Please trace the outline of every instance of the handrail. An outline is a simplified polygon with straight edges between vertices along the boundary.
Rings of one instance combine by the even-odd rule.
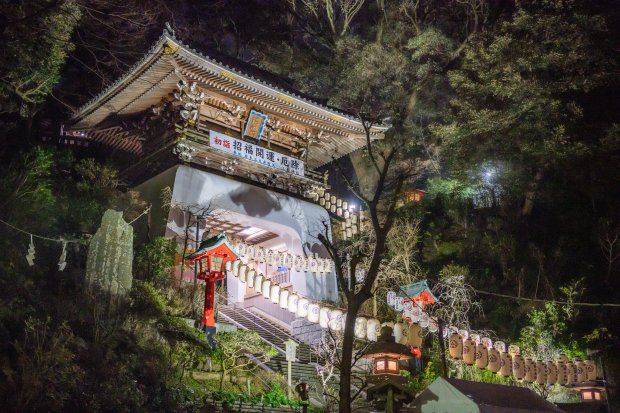
[[[280,353],[285,354],[287,353],[278,346],[268,340],[259,334],[259,337],[268,344],[277,349]],[[236,325],[244,329],[246,329],[247,328],[229,316],[224,313],[220,311],[220,315],[221,315],[226,318],[231,322]],[[258,327],[268,332],[269,331],[265,329],[261,326],[249,320],[251,322]]]

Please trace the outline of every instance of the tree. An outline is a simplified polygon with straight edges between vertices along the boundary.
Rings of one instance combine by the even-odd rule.
[[[238,330],[233,332],[222,332],[215,334],[213,338],[217,346],[213,352],[211,357],[221,366],[220,385],[221,392],[226,375],[240,370],[251,371],[256,368],[258,363],[265,363],[278,354],[277,350],[263,342],[259,335],[256,332],[248,330]]]
[[[474,38],[466,48],[461,67],[449,73],[450,84],[455,93],[450,102],[452,113],[447,124],[435,126],[434,131],[445,142],[455,172],[464,173],[487,162],[503,166],[505,179],[511,179],[523,188],[519,192],[523,194],[521,215],[529,215],[532,211],[536,194],[543,179],[558,164],[572,158],[582,156],[591,150],[588,140],[580,129],[584,114],[583,97],[608,80],[611,66],[601,36],[606,30],[605,19],[576,8],[570,1],[536,2],[532,6],[518,5],[510,19],[501,23],[498,30],[482,33]]]

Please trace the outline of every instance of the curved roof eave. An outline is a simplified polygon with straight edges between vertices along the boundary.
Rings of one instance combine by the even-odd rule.
[[[253,89],[259,90],[264,93],[273,95],[273,97],[294,105],[307,112],[312,112],[319,117],[340,123],[361,127],[361,121],[350,114],[324,105],[278,87],[259,78],[255,77],[200,53],[184,44],[174,37],[165,32],[153,45],[141,60],[134,64],[127,73],[79,108],[77,112],[71,119],[75,123],[87,116],[105,101],[119,92],[141,71],[159,58],[163,52],[163,46],[167,44],[175,48],[174,54],[185,54],[198,62],[207,69],[219,75],[232,74],[237,82],[241,82]],[[382,126],[373,126],[372,129],[375,134],[384,132],[390,127]]]

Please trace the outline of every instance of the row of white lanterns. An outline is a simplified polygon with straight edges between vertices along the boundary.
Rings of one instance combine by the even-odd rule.
[[[331,273],[333,269],[333,262],[329,259],[314,257],[307,257],[303,255],[280,252],[244,242],[239,240],[233,240],[232,245],[238,255],[246,261],[253,261],[257,263],[263,263],[275,267],[283,267],[297,271],[304,271],[318,273]]]

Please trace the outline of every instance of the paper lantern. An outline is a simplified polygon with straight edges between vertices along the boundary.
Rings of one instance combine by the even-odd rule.
[[[567,385],[571,385],[576,383],[577,381],[577,374],[576,367],[573,362],[568,362],[566,363],[567,375]]]
[[[239,260],[235,260],[232,264],[232,272],[235,277],[238,277],[239,275],[239,267],[241,263]]]
[[[481,342],[481,338],[479,334],[471,334],[469,338],[473,341],[476,346],[480,344]]]
[[[475,364],[477,368],[483,369],[487,367],[488,363],[488,349],[482,344],[477,344],[475,350]]]
[[[294,258],[294,262],[293,264],[295,271],[302,271],[303,269],[303,261],[302,256],[298,255],[297,254]]]
[[[258,247],[256,250],[256,258],[260,263],[264,263],[266,260],[266,252],[264,248],[262,247]]]
[[[240,242],[237,246],[237,250],[238,254],[242,257],[245,257],[247,254],[247,244],[243,243],[245,242]]]
[[[366,326],[367,322],[367,319],[363,317],[359,317],[355,319],[355,324],[354,333],[355,337],[359,339],[363,339],[366,338],[367,330]]]
[[[564,386],[564,385],[568,384],[568,368],[566,362],[559,358],[557,364],[556,362],[557,372],[557,383]]]
[[[247,279],[248,266],[244,264],[242,264],[239,268],[239,280],[244,283],[248,280]]]
[[[250,269],[247,274],[246,280],[248,287],[252,288],[253,286],[254,288],[254,283],[256,275],[256,271],[254,269]]]
[[[525,371],[524,360],[522,356],[518,354],[515,354],[512,358],[512,374],[515,379],[520,380],[524,379],[525,375]]]
[[[285,267],[290,270],[293,266],[294,258],[292,254],[287,253],[285,257]]]
[[[319,313],[319,324],[321,328],[326,329],[329,327],[330,315],[330,309],[326,307],[321,307]]]
[[[401,323],[395,323],[394,326],[393,330],[393,334],[395,338],[395,342],[400,343],[401,339],[403,335],[403,324]]]
[[[318,263],[317,259],[313,258],[311,258],[308,260],[309,266],[309,271],[316,273],[318,268]]]
[[[395,302],[395,310],[398,312],[403,311],[404,305],[404,298],[402,297],[396,297]]]
[[[500,353],[494,348],[492,347],[488,349],[488,360],[487,369],[492,372],[495,373],[499,372],[500,368]]]
[[[307,318],[309,322],[314,323],[319,323],[320,307],[318,304],[314,303],[310,303],[308,309],[308,314]]]
[[[470,339],[467,339],[463,341],[463,359],[464,363],[469,365],[473,365],[475,361],[475,345],[474,341]]]
[[[483,337],[481,340],[481,344],[482,344],[488,349],[489,349],[493,348],[493,344],[492,340],[488,337]]]
[[[551,385],[555,384],[558,380],[557,368],[556,364],[551,361],[552,360],[548,360],[546,361],[547,381],[547,385]]]
[[[369,341],[377,341],[377,339],[380,327],[380,322],[376,319],[372,318],[367,321],[367,331],[366,336]]]
[[[407,301],[404,305],[403,313],[407,312],[408,316],[411,320],[411,322],[420,322],[422,316],[422,312],[420,308],[410,301]]]
[[[280,293],[279,302],[280,308],[285,309],[289,308],[288,307],[288,305],[289,291],[285,289],[281,289]]]
[[[463,351],[463,344],[462,337],[457,333],[453,332],[450,336],[449,341],[449,353],[451,358],[456,359],[461,359]]]
[[[271,302],[275,304],[279,304],[280,290],[280,286],[278,285],[272,285],[271,288],[270,296]]]
[[[331,311],[329,316],[330,318],[328,326],[330,330],[337,331],[341,331],[342,329],[342,324],[343,312],[340,310],[335,310]]]
[[[297,313],[298,309],[299,296],[295,294],[291,294],[288,298],[288,308],[289,312],[296,313]]]
[[[306,318],[308,314],[309,300],[305,298],[300,298],[298,302],[298,305],[297,316],[300,317]]]
[[[228,271],[232,271],[232,269],[233,261],[227,261],[225,264],[225,270]]]
[[[412,323],[409,327],[407,334],[407,344],[410,346],[420,348],[422,344],[423,338],[423,332],[421,326],[416,323]]]
[[[505,352],[507,351],[505,343],[502,341],[497,341],[493,344],[495,349],[497,349],[500,354]]]
[[[462,339],[463,340],[467,340],[469,337],[469,331],[467,330],[462,329],[458,332]]]
[[[270,280],[263,280],[262,287],[262,294],[264,298],[269,299],[271,294],[271,284],[272,284]]]
[[[254,289],[257,293],[261,293],[262,291],[262,285],[264,278],[263,274],[260,274],[256,276],[254,282]]]
[[[428,327],[429,331],[433,333],[437,332],[438,330],[438,324],[436,320],[431,318]]]
[[[545,362],[544,362],[540,360],[536,360],[535,364],[536,368],[536,377],[535,381],[539,384],[543,385],[547,383],[548,370]]]
[[[585,360],[585,364],[587,375],[587,381],[595,381],[597,378],[597,367],[594,361],[592,360]]]
[[[286,253],[284,253],[280,252],[276,254],[277,265],[275,266],[280,267],[285,267],[286,265]]]
[[[530,383],[534,382],[536,379],[536,367],[535,363],[531,358],[527,357],[524,362],[524,381]]]
[[[248,245],[247,251],[247,255],[250,260],[255,260],[256,258],[256,251],[257,247],[254,245]]]
[[[512,358],[509,353],[505,351],[500,353],[500,369],[498,372],[499,375],[505,377],[512,375]]]
[[[400,344],[407,345],[407,336],[410,326],[410,324],[408,323],[403,323],[402,326],[401,338],[399,341]]]
[[[579,358],[575,358],[574,361],[575,367],[576,365],[577,382],[580,383],[587,381],[588,379],[586,364]]]

